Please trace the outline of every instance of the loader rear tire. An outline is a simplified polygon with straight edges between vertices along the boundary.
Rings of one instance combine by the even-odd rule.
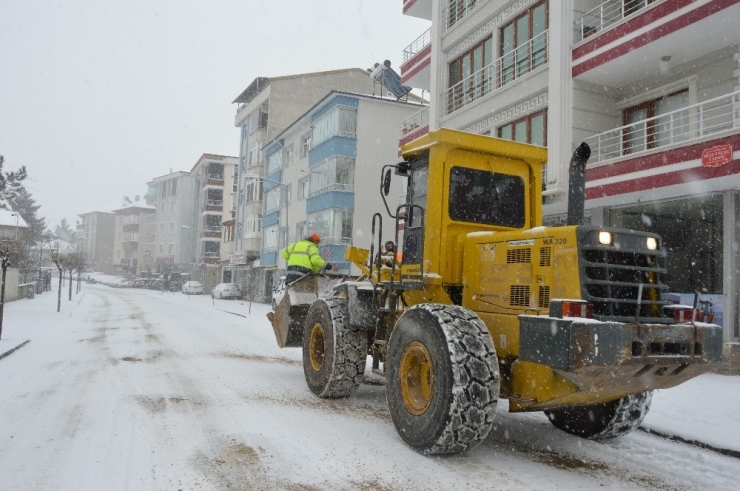
[[[565,432],[588,439],[600,440],[618,437],[629,433],[638,427],[647,415],[651,404],[653,392],[647,391],[601,404],[545,412],[552,424]]]
[[[386,395],[390,413],[397,431],[405,443],[418,452],[428,455],[461,453],[477,445],[486,438],[492,427],[496,408],[500,381],[494,345],[485,325],[476,314],[462,307],[439,304],[420,304],[404,312],[398,321],[390,336],[385,364],[386,376]]]
[[[367,336],[365,332],[350,330],[347,326],[346,300],[338,298],[323,299],[319,298],[311,304],[305,319],[303,339],[303,365],[306,382],[312,392],[322,398],[347,398],[360,384],[363,378],[367,356]]]

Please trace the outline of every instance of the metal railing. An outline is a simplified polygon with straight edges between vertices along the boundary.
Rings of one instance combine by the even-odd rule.
[[[582,14],[574,23],[574,42],[578,42],[598,32],[603,30],[629,16],[649,6],[648,0],[606,0],[594,8]]]
[[[207,258],[220,257],[220,252],[203,252],[201,256]]]
[[[441,107],[443,116],[450,114],[514,81],[519,78],[547,64],[549,55],[549,42],[548,31],[545,31],[498,59],[450,87],[441,96]]]
[[[208,174],[208,180],[223,180],[223,174]]]
[[[402,135],[405,135],[416,130],[418,128],[430,125],[429,124],[429,107],[426,107],[418,111],[402,121],[400,124]]]
[[[354,192],[354,185],[336,183],[332,183],[315,190],[310,191],[308,195],[309,198],[332,191]]]
[[[737,130],[740,126],[740,90],[732,93],[693,105],[612,129],[585,139],[592,149],[589,165],[628,155],[633,155],[653,149],[678,144],[684,144],[711,135]]]
[[[209,206],[222,206],[223,202],[222,200],[210,200],[210,199],[206,201],[206,205]]]
[[[218,226],[205,226],[203,227],[203,231],[210,232],[221,232],[221,227],[217,225]]]
[[[487,0],[451,0],[448,6],[443,11],[442,17],[444,21],[444,29],[446,30],[453,26],[477,7],[485,2]]]
[[[412,58],[418,53],[431,44],[431,27],[406,47],[403,51],[402,64],[405,63]]]

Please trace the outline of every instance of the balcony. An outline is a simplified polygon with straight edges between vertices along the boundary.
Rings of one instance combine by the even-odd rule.
[[[214,212],[221,213],[223,209],[223,200],[207,199],[205,204],[203,212],[206,213],[212,213]]]
[[[607,0],[599,5],[584,13],[575,11],[574,34],[574,43],[577,43],[604,30],[630,16],[647,8],[654,1],[634,1],[614,0]]]
[[[576,19],[573,26],[575,46],[572,51],[572,74],[574,78],[594,84],[617,88],[630,86],[634,81],[655,77],[672,77],[688,70],[699,60],[697,66],[701,66],[701,58],[733,45],[740,43],[740,31],[733,22],[727,20],[740,17],[740,3],[719,1],[699,2],[647,0],[608,0],[600,3],[596,8],[580,14],[576,11]],[[576,0],[576,8],[587,3],[583,0]]]
[[[208,174],[207,178],[204,184],[204,188],[223,188],[224,184],[223,174]]]
[[[685,146],[697,141],[737,133],[740,128],[740,90],[732,93],[674,111],[609,130],[586,139],[592,150],[589,166],[611,160],[628,156],[632,157],[644,154],[656,149]]]
[[[350,192],[354,192],[354,185],[336,183],[332,183],[319,189],[310,191],[308,197],[311,198],[328,192],[335,191]]]
[[[429,108],[427,107],[415,113],[401,122],[401,137],[399,141],[399,146],[401,146],[428,133],[429,131]]]
[[[485,0],[450,0],[448,6],[443,10],[442,17],[444,30],[451,28],[469,14],[477,7],[485,3]]]
[[[431,41],[431,27],[404,49],[403,54],[403,60],[400,68],[401,72],[401,82],[402,84],[424,89],[429,91],[431,78],[431,54],[432,50]]]
[[[548,30],[522,45],[450,87],[441,95],[440,106],[442,116],[448,115],[496,91],[522,77],[546,65],[548,61],[549,52]]]
[[[432,21],[432,12],[433,0],[403,0],[403,14],[410,16]]]

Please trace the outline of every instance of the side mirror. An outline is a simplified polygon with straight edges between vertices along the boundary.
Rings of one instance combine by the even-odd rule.
[[[384,196],[388,196],[390,190],[391,178],[391,169],[388,169],[385,174],[383,181],[383,192]]]

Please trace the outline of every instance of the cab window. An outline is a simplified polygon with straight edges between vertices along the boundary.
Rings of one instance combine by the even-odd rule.
[[[525,209],[524,182],[522,177],[511,175],[460,167],[452,167],[450,177],[449,214],[451,219],[459,221],[519,228],[523,227],[525,222]]]

